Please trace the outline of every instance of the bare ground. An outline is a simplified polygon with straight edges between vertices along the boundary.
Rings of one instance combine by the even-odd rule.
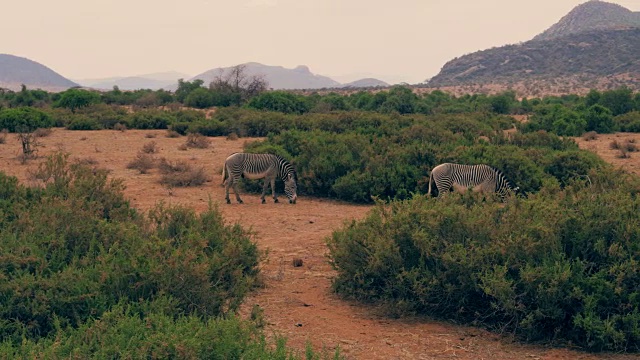
[[[262,268],[265,286],[257,290],[246,300],[242,313],[246,315],[255,304],[264,310],[267,333],[285,335],[288,339],[288,344],[302,351],[309,341],[315,348],[332,350],[338,347],[350,359],[600,359],[639,359],[637,355],[601,354],[595,355],[572,350],[522,344],[484,330],[423,319],[393,319],[383,316],[376,308],[342,300],[330,291],[331,280],[335,273],[327,262],[325,238],[347,221],[363,218],[371,208],[322,199],[301,197],[295,206],[285,202],[260,204],[258,196],[242,194],[245,204],[225,204],[220,172],[225,157],[234,152],[241,151],[244,143],[256,139],[227,140],[223,138],[212,138],[211,148],[179,150],[186,138],[167,138],[164,131],[129,130],[125,131],[70,131],[56,128],[51,135],[40,139],[39,158],[22,165],[18,159],[20,145],[14,135],[10,135],[5,144],[0,145],[0,170],[17,177],[27,185],[37,184],[28,174],[44,156],[60,149],[71,154],[71,159],[92,159],[98,166],[111,170],[111,177],[124,179],[126,187],[125,194],[137,208],[144,211],[154,206],[158,201],[189,206],[199,211],[207,208],[210,202],[219,207],[228,223],[239,223],[255,232],[254,238],[261,249],[269,251]],[[143,145],[154,140],[159,150],[155,157],[187,162],[197,167],[203,166],[211,180],[201,187],[168,189],[158,183],[159,175],[155,170],[143,175],[126,167]],[[598,140],[581,145],[607,156],[609,138],[603,136]],[[621,165],[637,172],[640,164],[640,153],[628,159],[621,159]],[[302,267],[293,267],[293,258],[302,258]]]

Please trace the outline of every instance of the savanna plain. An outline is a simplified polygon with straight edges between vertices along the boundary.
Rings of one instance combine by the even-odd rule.
[[[372,205],[358,205],[321,198],[300,196],[296,205],[289,204],[283,194],[279,203],[274,203],[269,196],[266,204],[261,204],[259,196],[253,193],[242,193],[244,204],[231,203],[225,204],[221,173],[225,158],[232,153],[242,151],[245,144],[261,138],[245,138],[209,137],[210,146],[205,148],[184,148],[185,137],[166,137],[167,130],[124,130],[71,131],[55,127],[49,135],[38,139],[38,157],[23,164],[20,159],[21,145],[14,134],[9,134],[4,144],[0,145],[0,171],[15,176],[25,185],[36,186],[40,183],[32,175],[38,164],[49,155],[60,151],[70,154],[70,160],[80,160],[108,170],[110,178],[124,179],[124,194],[134,207],[144,212],[152,208],[159,202],[171,205],[183,205],[201,212],[212,206],[219,208],[227,223],[237,223],[251,231],[253,239],[266,254],[261,264],[262,285],[245,299],[240,312],[246,318],[257,306],[263,312],[266,333],[270,336],[281,335],[286,336],[288,345],[303,352],[309,342],[316,349],[338,349],[349,359],[619,359],[638,359],[635,354],[593,354],[567,348],[556,348],[546,345],[524,344],[510,337],[473,327],[461,326],[420,317],[390,318],[374,305],[367,305],[343,299],[332,291],[331,283],[335,273],[327,259],[326,238],[350,221],[364,218],[372,209]],[[183,162],[204,170],[207,180],[201,187],[169,187],[160,183],[158,169],[152,169],[145,174],[127,167],[145,145],[154,142],[152,156],[175,162]],[[615,133],[601,136],[594,140],[577,139],[580,147],[594,152],[615,165],[640,174],[640,154],[621,159],[609,145],[615,139],[633,138],[640,143],[640,134]],[[302,266],[293,266],[293,259],[302,260]]]

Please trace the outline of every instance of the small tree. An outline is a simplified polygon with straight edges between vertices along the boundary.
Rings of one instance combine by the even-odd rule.
[[[600,105],[593,105],[587,109],[585,116],[587,124],[587,131],[595,131],[599,133],[609,133],[613,131],[615,126],[612,114],[610,110]]]
[[[89,105],[100,102],[100,96],[96,92],[78,89],[69,89],[61,94],[59,100],[55,104],[56,107],[60,107],[70,109],[74,114],[76,109],[89,106]]]
[[[213,92],[226,95],[230,98],[235,99],[235,103],[230,105],[238,105],[258,95],[267,89],[267,82],[262,75],[256,75],[248,76],[245,63],[231,68],[227,73],[222,72],[210,83],[209,87]]]
[[[184,103],[185,107],[186,106],[203,109],[210,107],[214,105],[214,96],[211,91],[204,88],[198,88],[189,93],[189,95],[185,98]]]
[[[193,91],[202,87],[204,81],[200,79],[196,79],[191,82],[182,80],[184,79],[178,79],[178,88],[175,92],[175,96],[177,101],[183,103],[189,94]]]
[[[18,139],[21,144],[22,148],[22,154],[20,157],[22,165],[27,162],[27,160],[35,158],[37,152],[37,148],[41,145],[37,142],[37,138],[33,132],[29,132],[27,127],[22,126],[18,128]]]

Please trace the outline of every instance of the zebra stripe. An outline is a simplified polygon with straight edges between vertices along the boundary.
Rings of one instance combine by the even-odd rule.
[[[503,201],[511,191],[517,192],[519,187],[513,187],[509,181],[500,170],[496,169],[484,164],[476,165],[466,165],[449,163],[446,163],[435,166],[430,175],[428,192],[431,196],[431,186],[433,181],[439,193],[445,193],[452,190],[460,192],[466,191],[470,189],[477,192],[494,192],[498,194]]]
[[[295,203],[297,198],[296,174],[293,166],[286,160],[278,155],[268,154],[234,153],[227,158],[223,167],[222,175],[223,181],[227,180],[226,189],[226,201],[230,204],[229,193],[229,188],[233,186],[237,202],[242,203],[237,187],[240,177],[245,177],[251,179],[260,179],[264,178],[263,191],[261,197],[262,203],[265,203],[265,196],[268,185],[270,182],[274,202],[278,202],[277,195],[275,191],[275,180],[277,176],[285,183],[285,194],[288,198],[290,203]]]

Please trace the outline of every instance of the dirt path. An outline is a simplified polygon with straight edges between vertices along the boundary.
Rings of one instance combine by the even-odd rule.
[[[379,315],[375,308],[341,300],[329,290],[334,272],[326,260],[325,238],[346,221],[363,218],[371,208],[326,200],[301,197],[295,206],[285,202],[260,204],[258,196],[243,195],[246,204],[223,204],[223,191],[220,174],[222,163],[228,154],[241,150],[246,139],[231,141],[221,138],[213,138],[211,148],[179,150],[186,138],[167,138],[164,131],[70,131],[55,129],[51,136],[39,139],[42,144],[39,151],[41,157],[61,148],[71,154],[71,159],[89,159],[110,170],[113,177],[125,179],[126,195],[135,207],[146,210],[161,200],[168,204],[182,204],[200,210],[206,209],[210,200],[219,206],[228,222],[239,223],[255,231],[255,240],[261,249],[269,251],[262,269],[265,287],[256,291],[246,301],[242,312],[246,315],[255,304],[263,308],[267,333],[285,335],[288,339],[288,344],[303,351],[306,343],[311,342],[316,349],[324,348],[331,350],[339,346],[343,354],[352,359],[585,359],[639,359],[630,355],[591,355],[565,349],[551,349],[539,346],[523,345],[482,330],[421,319],[391,319]],[[158,151],[154,156],[174,161],[184,161],[196,166],[203,166],[212,180],[201,187],[168,189],[158,184],[159,175],[154,170],[149,175],[125,168],[143,145],[155,140]],[[21,147],[14,136],[10,134],[6,144],[0,145],[0,170],[16,176],[28,185],[34,182],[29,179],[29,169],[36,168],[37,160],[22,166],[16,158]],[[294,257],[304,260],[302,267],[292,267]]]

